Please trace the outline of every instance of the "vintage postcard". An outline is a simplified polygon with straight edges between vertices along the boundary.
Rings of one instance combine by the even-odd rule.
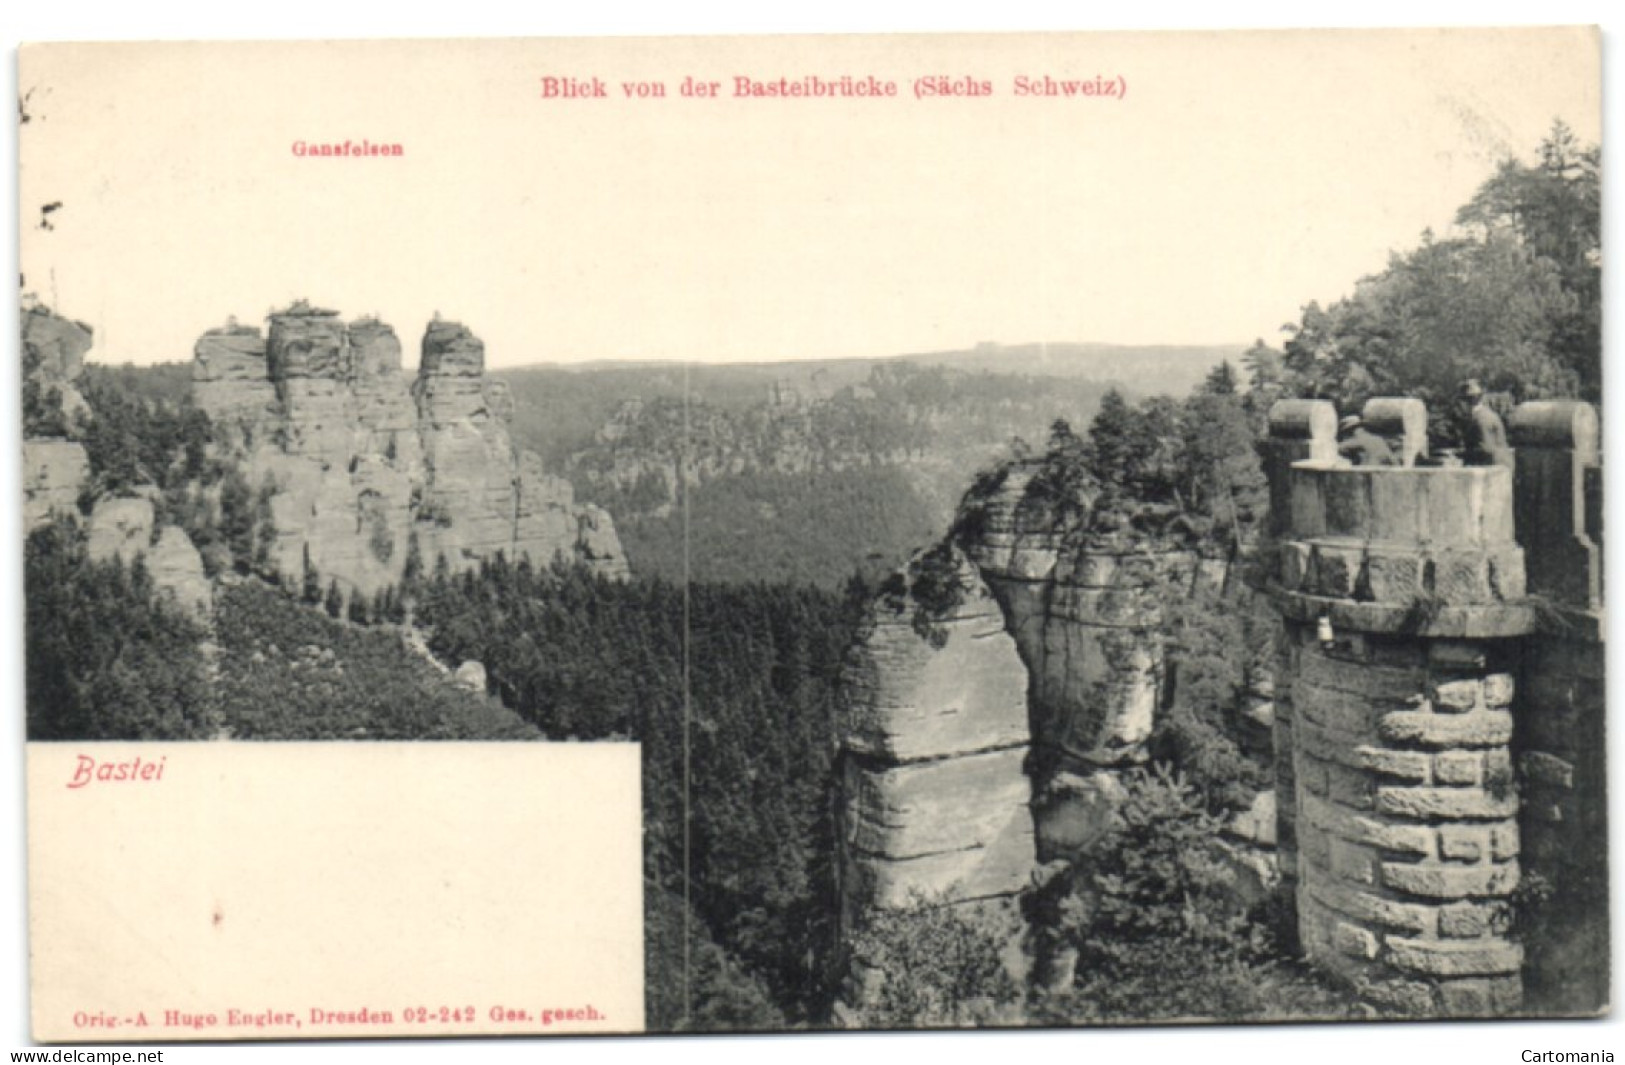
[[[1099,34],[23,45],[19,55],[20,387],[31,1038],[44,1044],[1591,1018],[1611,1009],[1604,677],[1600,34],[1589,27]],[[1551,1024],[1566,1049],[1602,1052],[1606,1031]]]

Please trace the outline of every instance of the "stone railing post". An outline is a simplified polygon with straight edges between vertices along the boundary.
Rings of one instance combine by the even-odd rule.
[[[1273,405],[1269,413],[1269,435],[1258,447],[1271,492],[1269,538],[1273,546],[1291,531],[1291,505],[1290,471],[1293,464],[1305,460],[1329,463],[1336,460],[1337,411],[1331,402],[1319,400],[1282,400]],[[1294,900],[1297,878],[1296,808],[1293,745],[1294,706],[1291,678],[1296,675],[1298,644],[1288,627],[1278,644],[1272,681],[1273,704],[1271,725],[1276,809],[1277,862],[1284,896]]]
[[[1368,431],[1387,440],[1402,466],[1415,466],[1418,458],[1428,456],[1428,415],[1426,406],[1421,400],[1411,397],[1374,397],[1365,404],[1360,415]]]
[[[1335,405],[1325,400],[1290,399],[1277,401],[1268,413],[1269,435],[1257,445],[1271,490],[1270,533],[1278,539],[1285,530],[1290,512],[1290,496],[1288,472],[1293,463],[1306,460],[1331,461],[1337,457],[1337,415]]]
[[[1599,467],[1597,415],[1591,404],[1575,401],[1544,401],[1521,404],[1513,412],[1508,423],[1508,438],[1519,456],[1514,489],[1517,537],[1528,549],[1528,591],[1564,606],[1590,610],[1601,605],[1601,549],[1589,534],[1596,516],[1589,513],[1588,498],[1588,471]]]

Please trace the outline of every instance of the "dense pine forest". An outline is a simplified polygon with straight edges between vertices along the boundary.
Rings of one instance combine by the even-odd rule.
[[[642,745],[650,1025],[665,1028],[765,1027],[814,1020],[827,1008],[824,966],[832,956],[834,904],[832,811],[833,712],[842,653],[851,639],[862,590],[846,598],[801,584],[679,585],[655,578],[615,583],[562,567],[540,571],[499,560],[474,573],[433,579],[420,591],[419,620],[433,632],[429,645],[449,662],[473,657],[488,664],[492,690],[551,739],[637,739]],[[703,964],[683,975],[683,935]]]

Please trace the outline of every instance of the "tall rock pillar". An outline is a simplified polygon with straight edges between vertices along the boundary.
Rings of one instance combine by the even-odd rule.
[[[843,924],[854,926],[868,909],[905,909],[918,902],[955,903],[1013,895],[1028,883],[1035,861],[1029,783],[1023,767],[1030,743],[1026,703],[1027,675],[998,606],[967,559],[954,548],[938,548],[910,564],[910,586],[899,594],[883,594],[872,606],[867,632],[852,649],[845,664],[847,698],[837,722],[842,755],[841,877]]]
[[[1534,628],[1534,611],[1525,598],[1523,552],[1514,538],[1512,470],[1500,467],[1369,468],[1310,458],[1271,472],[1280,532],[1276,594],[1289,646],[1277,690],[1290,689],[1290,819],[1295,826],[1297,929],[1310,961],[1371,999],[1434,1016],[1498,1016],[1521,1005],[1522,948],[1511,939],[1509,898],[1520,881],[1519,803],[1512,762],[1513,702],[1523,640]]]

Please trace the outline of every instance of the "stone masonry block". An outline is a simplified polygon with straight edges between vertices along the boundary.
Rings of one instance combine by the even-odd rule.
[[[1419,975],[1440,977],[1497,975],[1517,973],[1522,963],[1522,949],[1514,943],[1468,943],[1416,940],[1389,935],[1387,942],[1389,963],[1399,970]]]
[[[1427,980],[1403,979],[1390,975],[1385,978],[1363,982],[1357,986],[1361,997],[1375,1004],[1390,1007],[1404,1014],[1415,1016],[1429,1016],[1438,1013],[1438,1003],[1433,982]]]
[[[1313,593],[1334,598],[1352,598],[1359,583],[1364,555],[1363,549],[1359,546],[1337,546],[1318,542],[1314,547],[1313,576],[1311,581]]]
[[[1482,603],[1492,600],[1488,557],[1477,552],[1447,553],[1434,559],[1434,596],[1451,605]]]
[[[1426,667],[1426,653],[1423,644],[1409,636],[1394,638],[1375,638],[1370,641],[1368,651],[1368,662],[1373,666],[1393,670],[1416,671]]]
[[[1381,603],[1410,603],[1423,593],[1424,565],[1422,557],[1414,554],[1390,554],[1373,552],[1368,558],[1365,575],[1365,588],[1373,601]]]
[[[1439,927],[1441,936],[1458,939],[1471,939],[1503,934],[1508,930],[1510,923],[1510,911],[1506,904],[1497,902],[1482,903],[1460,902],[1439,909]]]
[[[1515,693],[1515,682],[1513,674],[1502,672],[1486,675],[1483,680],[1483,694],[1485,705],[1491,708],[1502,709],[1509,707],[1513,701]]]
[[[1369,698],[1339,689],[1321,688],[1306,682],[1300,677],[1294,688],[1294,711],[1300,718],[1322,727],[1354,737],[1370,737],[1376,716],[1381,712],[1381,707],[1374,707]]]
[[[1476,751],[1450,751],[1437,754],[1434,758],[1434,779],[1438,784],[1476,786],[1483,784],[1484,770],[1484,755]]]
[[[1297,829],[1298,854],[1302,863],[1329,872],[1331,861],[1329,839],[1325,833],[1309,825],[1300,823]]]
[[[1430,669],[1446,671],[1474,672],[1483,670],[1487,664],[1487,650],[1481,642],[1444,639],[1428,642],[1428,662]]]
[[[1353,693],[1377,703],[1388,703],[1397,706],[1407,705],[1425,690],[1427,676],[1421,668],[1350,662],[1322,654],[1317,647],[1301,654],[1298,670],[1300,679],[1315,688],[1332,689]]]
[[[1376,850],[1333,837],[1330,841],[1330,865],[1333,876],[1358,886],[1372,886],[1378,883],[1380,865]]]
[[[1456,714],[1437,714],[1425,711],[1396,711],[1384,715],[1378,725],[1379,735],[1388,742],[1412,744],[1434,748],[1504,747],[1512,739],[1513,721],[1511,713],[1497,710],[1479,710]]]
[[[1503,1017],[1518,1010],[1522,1005],[1523,992],[1520,979],[1515,976],[1447,980],[1439,988],[1442,1008],[1447,1015],[1454,1017]]]
[[[1333,762],[1327,764],[1328,796],[1332,801],[1351,809],[1363,811],[1373,809],[1376,783],[1367,773]]]
[[[1332,946],[1338,951],[1349,956],[1370,960],[1376,958],[1381,946],[1376,935],[1369,930],[1346,922],[1337,922],[1332,928]]]
[[[1354,749],[1352,753],[1357,767],[1385,776],[1414,783],[1428,783],[1430,767],[1427,755],[1421,752],[1399,751],[1378,747],[1362,746]]]
[[[1489,556],[1491,589],[1494,596],[1505,601],[1520,599],[1527,595],[1527,574],[1522,551],[1518,550],[1496,551]]]
[[[1440,855],[1443,859],[1454,861],[1478,862],[1490,849],[1489,829],[1476,826],[1447,826],[1438,828]]]
[[[1511,794],[1499,795],[1477,788],[1383,787],[1378,789],[1376,797],[1376,810],[1391,816],[1427,820],[1501,820],[1518,814],[1517,796]]]
[[[1496,861],[1507,861],[1516,857],[1520,852],[1520,837],[1518,825],[1514,820],[1504,824],[1492,827],[1490,831],[1490,847],[1492,859]]]
[[[1329,731],[1306,722],[1298,728],[1298,742],[1311,754],[1319,759],[1374,774],[1415,783],[1427,783],[1430,779],[1432,759],[1426,752],[1394,750],[1360,742],[1355,738]]]
[[[1304,795],[1300,797],[1299,818],[1300,833],[1305,825],[1345,840],[1401,855],[1426,858],[1434,855],[1435,839],[1433,831],[1426,826],[1388,821],[1382,817],[1354,812],[1310,795]]]
[[[1464,712],[1483,707],[1483,685],[1481,680],[1475,678],[1444,681],[1435,684],[1430,698],[1436,710],[1443,712]]]
[[[1296,755],[1294,765],[1295,779],[1300,791],[1317,796],[1325,796],[1328,792],[1327,768],[1325,763],[1309,755],[1300,749]]]
[[[1425,864],[1384,863],[1382,873],[1385,884],[1394,890],[1421,897],[1439,899],[1486,898],[1506,896],[1517,887],[1519,879],[1517,864],[1465,867],[1447,867]]]
[[[1311,563],[1311,550],[1308,544],[1295,542],[1280,544],[1279,563],[1279,577],[1282,585],[1286,590],[1295,591],[1301,587],[1308,576]]]
[[[1362,922],[1379,928],[1426,937],[1437,935],[1438,907],[1394,900],[1329,880],[1322,880],[1307,886],[1306,891],[1323,906]]]

